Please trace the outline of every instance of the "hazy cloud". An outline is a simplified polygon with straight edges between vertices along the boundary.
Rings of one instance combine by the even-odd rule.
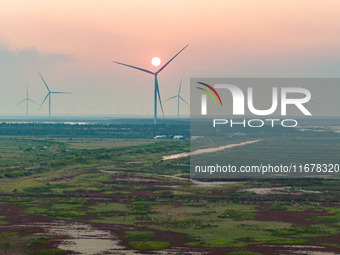
[[[9,49],[8,47],[2,46],[0,49],[0,62],[1,68],[6,68],[12,65],[16,65],[15,66],[23,64],[35,65],[42,64],[53,64],[59,62],[66,62],[74,60],[74,56],[69,54],[64,54],[54,53],[44,54],[40,53],[37,49],[33,47],[14,51]]]
[[[74,56],[69,54],[49,53],[48,54],[39,52],[35,47],[28,48],[17,50],[12,50],[4,43],[0,43],[0,114],[18,111],[23,111],[20,107],[16,107],[15,104],[17,101],[25,96],[25,88],[26,84],[29,84],[31,95],[33,99],[39,101],[43,94],[42,87],[37,85],[41,85],[37,73],[51,69],[57,72],[62,63],[63,64],[70,62],[74,60]]]

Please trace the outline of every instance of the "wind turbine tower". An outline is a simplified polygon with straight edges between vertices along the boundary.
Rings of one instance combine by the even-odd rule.
[[[163,116],[164,116],[164,112],[163,110],[161,98],[159,90],[158,81],[157,77],[160,72],[178,55],[187,47],[189,46],[187,45],[176,54],[167,62],[157,71],[155,72],[150,71],[145,69],[130,65],[119,62],[114,61],[112,62],[118,64],[122,65],[139,70],[150,74],[154,75],[154,125],[158,124],[157,123],[157,96],[159,101]]]

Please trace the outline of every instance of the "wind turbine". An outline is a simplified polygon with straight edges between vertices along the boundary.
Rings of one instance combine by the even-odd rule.
[[[190,104],[186,102],[180,95],[181,88],[182,82],[182,80],[181,80],[178,93],[177,95],[169,98],[164,101],[164,102],[172,99],[177,98],[178,104],[178,111],[177,118],[179,118],[179,112],[180,100],[181,100],[187,104],[189,105]]]
[[[187,47],[188,47],[189,44],[188,44],[176,54],[165,64],[156,72],[153,72],[145,69],[130,65],[119,62],[114,61],[112,62],[118,64],[122,65],[139,70],[150,74],[154,75],[154,125],[157,124],[157,95],[159,100],[163,116],[164,116],[164,112],[163,110],[161,98],[159,90],[158,81],[157,77],[160,72],[178,55]]]
[[[51,94],[72,94],[68,92],[60,92],[50,91],[50,90],[45,81],[40,73],[38,73],[42,80],[45,86],[48,91],[48,92],[41,105],[40,104],[39,111],[40,109],[46,100],[48,96],[49,99],[49,118],[51,118]]]
[[[28,103],[29,101],[38,105],[38,103],[37,103],[31,99],[29,98],[28,93],[28,87],[26,84],[26,98],[21,101],[16,105],[18,105],[26,101],[26,116],[28,116],[29,103]]]

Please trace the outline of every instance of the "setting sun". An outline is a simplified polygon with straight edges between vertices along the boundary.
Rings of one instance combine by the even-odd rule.
[[[161,61],[159,57],[156,57],[152,58],[151,62],[153,66],[159,66],[161,63]]]

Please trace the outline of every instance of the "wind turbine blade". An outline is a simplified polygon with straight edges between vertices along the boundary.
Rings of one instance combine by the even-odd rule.
[[[33,100],[29,98],[26,100],[29,100],[30,102],[40,105],[38,103]]]
[[[53,94],[71,94],[73,93],[67,92],[50,92]]]
[[[164,117],[164,113],[162,105],[161,96],[160,95],[158,83],[157,78],[155,75],[156,79],[155,78],[156,85],[156,89],[158,96],[159,101],[161,108],[163,117]]]
[[[50,90],[43,78],[41,74],[39,73],[38,73],[42,80],[48,91],[50,92]]]
[[[175,55],[164,65],[156,72],[156,74],[160,73],[174,58],[182,52],[185,48],[189,46],[189,44],[187,45],[182,49]]]
[[[179,88],[178,95],[179,97],[181,89],[182,82],[182,78],[181,80]]]
[[[111,62],[118,64],[132,68],[145,72],[150,74],[154,75],[156,74],[148,70],[141,68],[126,64],[114,61]]]
[[[184,102],[189,105],[189,103],[184,100],[181,96],[178,97]]]
[[[44,99],[42,103],[39,108],[39,111],[40,109],[46,100],[47,98],[50,94],[49,92]]]
[[[163,101],[164,102],[165,102],[172,99],[177,98],[179,96],[175,96],[171,97]]]
[[[28,99],[26,98],[24,99],[15,105],[18,105],[22,103]]]

